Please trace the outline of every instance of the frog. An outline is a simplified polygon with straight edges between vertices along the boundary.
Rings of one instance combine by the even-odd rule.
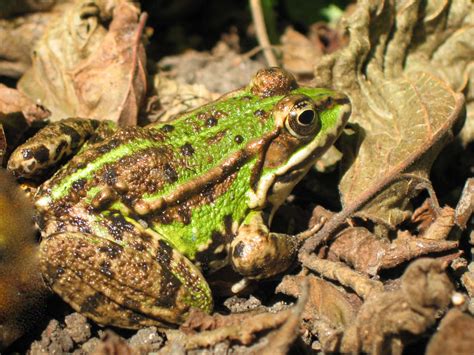
[[[73,118],[52,123],[17,149],[8,162],[8,169],[17,176],[34,176],[35,171],[44,172],[72,153],[70,160],[39,186],[34,198],[37,224],[41,232],[40,253],[40,269],[46,284],[74,309],[98,323],[125,328],[138,328],[148,326],[175,326],[184,322],[193,308],[209,313],[214,309],[212,292],[206,277],[227,266],[244,281],[256,282],[282,274],[292,265],[304,237],[269,231],[273,217],[295,186],[308,172],[317,160],[339,137],[351,114],[350,99],[344,94],[330,89],[299,86],[294,76],[282,68],[265,68],[257,72],[246,87],[227,93],[215,101],[179,115],[171,121],[107,130],[108,134],[92,143],[87,141],[101,125],[97,121]]]

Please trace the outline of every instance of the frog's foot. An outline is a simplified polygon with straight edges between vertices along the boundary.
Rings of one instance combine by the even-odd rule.
[[[8,162],[7,169],[11,171],[15,176],[25,178],[36,178],[49,171],[65,158],[76,153],[88,138],[95,132],[97,128],[105,125],[93,120],[74,118],[69,118],[57,122],[51,123],[42,129],[35,135],[17,148],[12,154]]]
[[[268,228],[263,221],[262,213],[258,212],[252,212],[246,219],[231,244],[231,258],[233,268],[242,275],[250,279],[260,279],[267,278],[282,272],[289,268],[295,258],[298,248],[301,243],[301,239],[289,235],[269,232]]]
[[[139,250],[88,234],[67,232],[51,235],[41,243],[40,253],[42,274],[48,285],[76,310],[97,322],[127,328],[135,328],[152,325],[164,326],[183,322],[190,308],[194,307],[210,313],[212,306],[212,296],[207,283],[198,269],[189,260],[160,240],[158,249],[151,251]]]

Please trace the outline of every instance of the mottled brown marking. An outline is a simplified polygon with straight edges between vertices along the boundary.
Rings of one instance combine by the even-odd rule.
[[[160,240],[158,249],[156,254],[156,259],[159,263],[161,267],[160,280],[156,280],[160,283],[160,291],[155,303],[160,307],[171,307],[175,306],[176,302],[176,298],[178,294],[179,289],[182,287],[181,283],[171,271],[171,262],[173,251],[171,247],[164,241]]]
[[[43,145],[40,145],[40,146],[32,148],[31,151],[34,158],[36,160],[40,163],[44,163],[50,160],[50,153],[48,148]]]
[[[223,139],[226,135],[228,131],[228,129],[224,129],[224,130],[218,132],[213,136],[208,138],[207,141],[208,145],[212,145],[217,143]]]
[[[93,295],[87,297],[82,304],[79,305],[80,311],[82,313],[88,313],[95,314],[96,309],[101,306],[101,305],[107,301],[106,297],[102,294],[98,292]]]
[[[243,254],[245,248],[245,244],[241,241],[237,243],[233,249],[233,253],[232,254],[233,258],[241,258]]]
[[[63,152],[65,151],[68,146],[67,142],[65,141],[61,141],[56,148],[55,153],[58,156],[62,156]]]
[[[117,173],[116,169],[112,166],[107,165],[103,174],[103,180],[110,186],[115,186],[117,183]]]
[[[114,212],[107,216],[107,219],[111,222],[107,224],[107,228],[109,232],[114,238],[115,240],[119,241],[123,240],[124,232],[130,232],[134,231],[134,227],[131,223],[127,222],[121,213],[117,212]]]
[[[111,278],[115,277],[114,276],[114,274],[111,270],[111,265],[110,261],[106,260],[105,260],[101,262],[100,265],[99,271],[103,274]]]
[[[97,150],[100,154],[104,154],[113,150],[122,144],[122,142],[118,139],[116,139],[112,138],[108,140],[103,142],[104,143],[97,146]]]
[[[190,143],[185,143],[180,149],[182,154],[186,156],[191,156],[193,155],[195,151],[193,147]]]
[[[115,244],[109,243],[108,244],[101,246],[98,249],[100,253],[105,253],[108,259],[114,259],[116,258],[122,253],[123,249],[121,246]]]
[[[176,171],[169,163],[165,163],[163,168],[166,181],[170,183],[173,183],[177,181],[179,177]]]
[[[68,126],[67,123],[60,123],[59,128],[60,132],[70,137],[71,141],[71,143],[70,143],[73,147],[77,147],[80,143],[84,137],[81,137],[81,135],[77,130],[72,127]]]

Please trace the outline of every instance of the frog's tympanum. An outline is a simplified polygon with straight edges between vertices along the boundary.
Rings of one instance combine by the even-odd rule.
[[[270,232],[268,227],[276,210],[321,154],[331,146],[340,133],[350,115],[350,104],[347,96],[327,89],[298,87],[294,78],[282,69],[272,68],[259,71],[246,88],[230,93],[211,103],[184,114],[170,122],[117,130],[99,142],[89,143],[38,190],[35,197],[39,226],[42,232],[41,265],[46,283],[75,309],[100,323],[131,328],[155,324],[168,325],[182,322],[192,306],[207,312],[212,310],[212,295],[204,276],[228,264],[246,279],[268,278],[287,269],[293,261],[301,241],[297,237]],[[69,119],[54,124],[19,147],[9,162],[9,169],[17,175],[31,176],[36,171],[43,171],[81,144],[96,127],[98,122]]]

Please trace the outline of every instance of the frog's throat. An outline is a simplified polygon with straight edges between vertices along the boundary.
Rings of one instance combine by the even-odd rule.
[[[305,174],[316,159],[326,151],[335,141],[341,133],[347,122],[350,116],[351,110],[351,104],[347,102],[341,105],[336,122],[338,122],[333,127],[329,128],[317,139],[315,139],[303,149],[291,156],[287,163],[278,168],[271,173],[266,174],[260,178],[256,187],[253,191],[249,191],[248,195],[249,201],[249,208],[254,209],[261,209],[265,208],[268,201],[269,190],[273,187],[277,179],[287,174],[291,171],[296,170],[300,171],[300,175],[291,185],[292,188]],[[274,211],[279,206],[272,206]]]

